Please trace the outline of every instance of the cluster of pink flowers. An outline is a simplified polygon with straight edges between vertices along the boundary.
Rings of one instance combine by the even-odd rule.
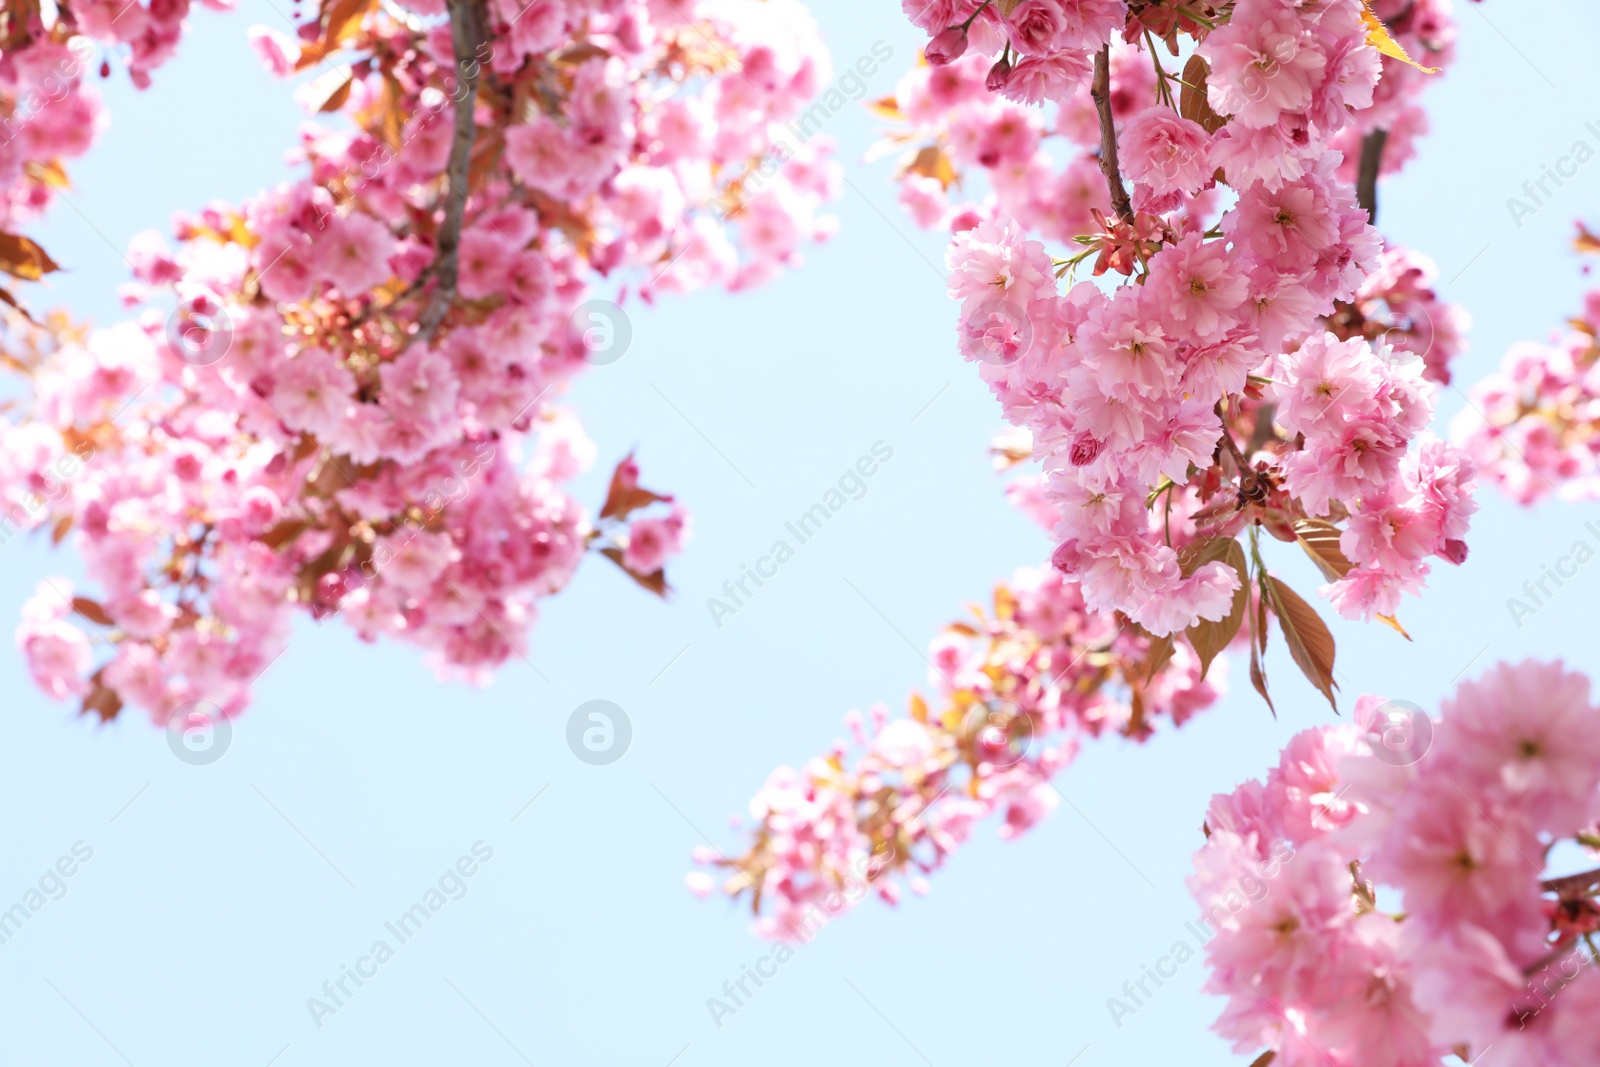
[[[1585,294],[1583,309],[1546,343],[1524,342],[1511,346],[1499,370],[1472,387],[1472,404],[1458,415],[1453,426],[1454,436],[1467,448],[1490,482],[1519,504],[1530,505],[1554,493],[1568,499],[1590,499],[1600,496],[1600,290]],[[1600,242],[1580,226],[1578,248],[1591,252],[1600,251]]]
[[[1214,170],[1222,167],[1237,190],[1257,178],[1292,179],[1331,149],[1341,154],[1336,174],[1347,184],[1355,185],[1364,138],[1381,130],[1386,142],[1377,155],[1378,174],[1397,173],[1415,154],[1414,142],[1429,126],[1419,99],[1429,76],[1417,66],[1365,48],[1359,1],[1305,5],[1278,1],[1236,5],[1176,0],[1003,0],[999,3],[976,0],[902,0],[907,17],[933,37],[926,51],[930,66],[911,73],[897,92],[900,113],[960,167],[983,167],[994,186],[997,210],[1058,241],[1088,233],[1088,208],[1110,209],[1094,155],[1081,151],[1099,145],[1102,125],[1086,89],[1094,52],[1109,44],[1109,105],[1129,158],[1122,163],[1149,211],[1180,189],[1205,189]],[[1442,70],[1453,61],[1456,29],[1449,0],[1375,0],[1366,7],[1400,50]],[[950,187],[926,166],[911,169],[902,195],[928,226]],[[1195,75],[1214,112],[1190,109],[1201,117],[1201,131],[1150,108],[1153,101],[1172,102],[1174,88]],[[1159,65],[1158,41],[1177,57],[1182,34],[1196,39],[1203,63],[1175,76]],[[1068,165],[1057,173],[1049,157],[1035,152],[1042,137],[1061,136]],[[1049,124],[1037,109],[1007,103],[1058,105]],[[966,221],[959,209],[945,215],[945,225]]]
[[[1261,563],[1254,527],[1302,544],[1329,576],[1334,603],[1348,615],[1392,615],[1401,591],[1420,586],[1430,555],[1462,561],[1473,469],[1461,453],[1427,435],[1432,389],[1464,346],[1465,316],[1438,299],[1426,257],[1380,244],[1354,188],[1361,155],[1376,175],[1398,169],[1426,122],[1415,104],[1421,73],[1371,47],[1372,15],[1358,2],[1123,3],[1119,0],[906,0],[905,13],[931,36],[926,58],[876,110],[905,124],[885,144],[905,148],[900,199],[919,225],[952,232],[950,294],[963,305],[957,337],[1024,438],[1009,454],[1042,458],[1044,474],[1013,483],[1011,500],[1059,535],[1053,566],[998,588],[994,616],[952,628],[933,645],[935,706],[914,695],[907,716],[892,719],[882,705],[848,720],[857,745],[775,773],[752,803],[754,846],[736,860],[702,849],[698,861],[727,869],[726,894],[750,893],[758,934],[794,939],[855,900],[845,889],[864,869],[885,900],[898,899],[903,874],[916,892],[985,815],[1003,809],[1005,836],[1025,830],[1055,803],[1050,778],[1073,757],[1080,738],[1111,730],[1142,739],[1156,714],[1180,721],[1216,698],[1205,674],[1220,648],[1244,643],[1241,621],[1272,609],[1299,642],[1309,624]],[[1454,30],[1444,3],[1378,3],[1387,47],[1447,63]],[[1131,282],[1109,293],[1087,281],[1059,293],[1056,281],[1093,255],[1096,277],[1112,270]],[[1180,33],[1197,42],[1181,78],[1164,68],[1156,40],[1178,57]],[[953,203],[950,192],[981,173],[990,189],[985,200]],[[1075,256],[1053,259],[1031,235],[1081,246]],[[1233,538],[1249,527],[1256,578]],[[701,871],[689,885],[708,894],[717,882]],[[1319,685],[1331,694],[1331,640]],[[1219,181],[1238,195],[1225,211]],[[1190,644],[1164,636],[1189,628]]]
[[[1463,308],[1443,301],[1433,287],[1438,271],[1431,258],[1413,250],[1389,245],[1350,302],[1338,302],[1334,313],[1326,318],[1327,328],[1340,338],[1361,337],[1378,347],[1388,346],[1390,359],[1418,361],[1421,375],[1428,380],[1446,386],[1452,381],[1450,364],[1467,350],[1466,336],[1471,318]]]
[[[1402,593],[1419,591],[1434,556],[1461,562],[1473,471],[1463,454],[1421,436],[1432,415],[1432,388],[1460,347],[1465,318],[1436,299],[1425,258],[1381,245],[1352,179],[1363,153],[1390,171],[1403,162],[1421,119],[1414,102],[1423,75],[1370,44],[1374,23],[1358,0],[1307,4],[1250,0],[1227,6],[1025,0],[1021,3],[906,5],[915,22],[934,35],[929,65],[901,83],[892,111],[913,125],[894,139],[915,148],[902,171],[902,198],[920,224],[951,228],[949,294],[960,303],[958,345],[995,391],[1010,422],[1031,430],[1061,517],[1054,564],[1079,580],[1091,610],[1119,610],[1156,636],[1221,619],[1244,577],[1218,560],[1185,569],[1179,555],[1186,544],[1259,524],[1282,536],[1307,519],[1341,527],[1343,557],[1326,593],[1348,617],[1393,616]],[[1449,60],[1454,31],[1444,4],[1393,5],[1392,41],[1439,64]],[[948,203],[955,176],[981,167],[994,191],[986,203]],[[1126,276],[1109,292],[1088,279],[1058,289],[1091,256],[1095,275]],[[1158,40],[1176,57],[1184,35],[1195,43],[1181,77],[1166,70]],[[1081,246],[1071,256],[1053,257],[1032,234]],[[1062,168],[1047,138],[1059,134],[1069,157]],[[1394,127],[1396,150],[1365,134]],[[1237,196],[1224,208],[1219,181]],[[1053,116],[1030,104],[1053,102]]]
[[[1457,34],[1453,0],[1368,0],[1367,9],[1384,24],[1396,45],[1418,63],[1407,63],[1386,52],[1381,77],[1373,90],[1371,105],[1353,112],[1349,125],[1332,137],[1331,147],[1344,156],[1338,173],[1342,180],[1356,183],[1363,140],[1377,133],[1383,140],[1378,169],[1379,176],[1397,174],[1416,154],[1416,141],[1431,129],[1427,114],[1420,101],[1433,72],[1447,68],[1454,60]]]
[[[162,723],[179,706],[202,699],[233,715],[248,703],[252,681],[285,647],[294,610],[343,617],[364,640],[388,635],[424,648],[441,675],[476,679],[524,650],[538,599],[562,589],[587,551],[603,553],[647,589],[665,593],[664,565],[687,537],[687,517],[671,497],[642,488],[631,457],[618,466],[598,517],[562,489],[597,453],[572,415],[553,403],[577,371],[619,357],[632,327],[619,306],[628,294],[754,285],[799,262],[802,245],[832,232],[821,208],[840,180],[823,138],[805,143],[726,221],[709,210],[726,177],[769,155],[774,139],[829,73],[812,19],[795,2],[612,3],[458,4],[411,3],[418,17],[377,5],[328,5],[293,37],[258,28],[251,39],[268,68],[286,76],[334,54],[345,61],[301,90],[311,109],[342,114],[339,128],[307,125],[300,146],[307,174],[235,208],[218,202],[176,221],[177,248],[148,233],[131,246],[133,322],[60,339],[28,369],[35,401],[30,420],[0,427],[0,490],[9,508],[6,526],[47,526],[73,539],[100,594],[75,597],[62,579],[43,584],[17,635],[40,687],[108,717],[132,702]],[[462,55],[461,34],[478,18],[482,36]],[[594,289],[612,277],[614,303]]]
[[[845,717],[855,748],[842,741],[801,768],[778,767],[750,802],[752,844],[746,853],[732,860],[713,848],[696,849],[695,862],[722,871],[721,889],[735,899],[749,893],[756,936],[803,942],[821,922],[865,898],[845,891],[852,880],[869,882],[879,897],[893,905],[907,888],[918,895],[928,891],[927,875],[940,868],[986,818],[1000,812],[1002,839],[1025,833],[1060,802],[1052,780],[1076,755],[1083,739],[1113,734],[1143,742],[1164,717],[1176,727],[1215,703],[1225,686],[1225,671],[1216,668],[1204,679],[1201,662],[1188,646],[1152,640],[1115,616],[1089,611],[1076,583],[1050,566],[1023,569],[994,589],[992,613],[951,625],[929,644],[929,698],[913,693],[904,716],[893,717],[882,703]],[[1011,500],[1034,517],[1051,519],[1031,480],[1012,485]],[[708,871],[688,875],[690,889],[708,896],[719,884]]]
[[[1205,950],[1211,973],[1206,990],[1229,998],[1216,1028],[1243,1053],[1269,1047],[1280,1067],[1425,1067],[1452,1053],[1483,1067],[1586,1067],[1600,1061],[1600,978],[1588,970],[1598,959],[1592,937],[1600,927],[1600,870],[1552,877],[1548,866],[1592,862],[1600,803],[1600,717],[1586,677],[1554,663],[1499,664],[1480,679],[1462,684],[1433,721],[1414,706],[1367,697],[1358,703],[1357,724],[1307,730],[1292,740],[1271,775],[1213,799],[1190,887],[1214,933]]]
[[[88,0],[70,5],[42,5],[35,0],[8,5],[0,20],[0,231],[14,235],[20,226],[42,214],[67,179],[62,161],[83,155],[108,122],[98,93],[85,80],[97,66],[102,77],[110,74],[110,55],[117,54],[125,61],[131,81],[142,89],[150,84],[151,72],[174,55],[191,6],[189,0],[141,4],[136,0]],[[6,265],[9,255],[0,260],[0,268],[30,280],[39,276],[30,270],[16,271]],[[218,11],[232,9],[232,0],[202,0]]]
[[[65,174],[61,161],[83,155],[106,121],[97,93],[84,82],[84,68],[93,58],[94,48],[86,38],[72,37],[62,44],[44,40],[16,51],[0,54],[0,177],[0,230],[13,233],[46,210]]]

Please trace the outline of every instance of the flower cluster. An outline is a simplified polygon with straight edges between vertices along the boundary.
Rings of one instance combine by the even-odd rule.
[[[1149,639],[1125,618],[1090,611],[1074,581],[1049,566],[1023,569],[993,591],[993,612],[951,625],[929,645],[929,699],[913,693],[905,716],[892,718],[884,704],[846,717],[855,751],[842,741],[798,770],[780,766],[750,803],[752,847],[734,860],[709,847],[696,851],[696,862],[725,869],[721,888],[733,898],[749,892],[757,936],[804,941],[822,915],[834,915],[864,897],[842,892],[848,880],[864,868],[878,896],[895,904],[907,885],[914,893],[927,892],[926,875],[941,867],[986,817],[1002,812],[1001,838],[1024,833],[1059,803],[1052,779],[1074,758],[1083,739],[1115,734],[1143,742],[1163,717],[1178,725],[1216,702],[1225,683],[1220,671],[1203,680],[1201,661],[1187,646]],[[1011,486],[1012,501],[1035,517],[1050,518],[1030,481]],[[687,877],[690,888],[704,896],[717,886],[711,874],[699,870]]]
[[[1483,1067],[1585,1067],[1600,1061],[1600,1036],[1592,1023],[1600,1004],[1600,978],[1587,970],[1597,959],[1592,936],[1600,926],[1600,871],[1548,878],[1546,869],[1600,843],[1592,831],[1600,806],[1600,709],[1592,703],[1589,679],[1556,663],[1500,664],[1444,701],[1437,722],[1412,705],[1362,698],[1355,725],[1311,729],[1292,739],[1271,775],[1213,799],[1190,887],[1215,935],[1207,945],[1208,991],[1229,997],[1216,1029],[1246,1053],[1268,1046],[1280,1067],[1425,1067],[1452,1053]]]
[[[150,86],[152,72],[175,54],[191,8],[190,0],[87,0],[71,4],[41,4],[40,0],[17,0],[0,13],[0,270],[30,282],[59,267],[41,248],[18,232],[22,225],[39,216],[68,181],[64,161],[82,155],[106,126],[107,117],[97,92],[84,80],[88,71],[97,67],[100,77],[110,77],[112,57],[125,63],[130,80],[140,89]],[[201,0],[204,5],[218,11],[231,11],[235,0]],[[17,303],[10,293],[3,294],[7,303]]]
[[[1332,137],[1331,146],[1343,156],[1339,174],[1342,179],[1353,184],[1361,180],[1359,169],[1364,158],[1373,165],[1373,178],[1398,173],[1416,154],[1416,141],[1431,128],[1420,98],[1430,82],[1430,75],[1449,66],[1454,61],[1457,32],[1452,0],[1369,0],[1367,7],[1373,19],[1380,22],[1389,36],[1381,45],[1384,57],[1381,78],[1373,90],[1371,105],[1353,112],[1349,125]],[[1369,142],[1374,146],[1370,154],[1366,149]]]
[[[952,251],[952,292],[964,301],[967,351],[977,357],[1018,344],[1016,331],[1031,335],[1027,349],[983,368],[1011,419],[1033,430],[1061,516],[1055,565],[1080,578],[1093,610],[1123,610],[1157,636],[1222,617],[1240,580],[1215,561],[1182,575],[1177,551],[1197,536],[1231,536],[1255,522],[1282,531],[1303,520],[1353,521],[1340,545],[1356,572],[1341,574],[1330,591],[1336,607],[1350,616],[1393,615],[1401,591],[1415,591],[1427,572],[1426,557],[1465,558],[1461,538],[1471,511],[1471,464],[1450,447],[1430,441],[1408,450],[1432,418],[1431,391],[1418,360],[1319,329],[1283,354],[1264,356],[1258,337],[1280,326],[1267,314],[1248,327],[1217,308],[1246,292],[1240,257],[1193,233],[1153,256],[1146,284],[1123,286],[1111,296],[1084,282],[1062,298],[1049,287],[1027,292],[1050,268],[1041,246],[997,220],[958,235]],[[1151,506],[1162,496],[1193,520],[1174,527],[1172,509]],[[991,294],[998,277],[1009,279],[1000,304]]]
[[[1390,359],[1418,362],[1421,375],[1429,381],[1448,386],[1452,379],[1450,364],[1467,350],[1466,337],[1471,318],[1463,308],[1443,301],[1433,287],[1438,271],[1431,258],[1413,250],[1388,246],[1351,301],[1336,301],[1335,311],[1324,319],[1327,329],[1343,340],[1360,337],[1379,347],[1388,346]]]
[[[97,93],[84,82],[84,67],[93,60],[94,47],[86,38],[73,36],[61,42],[43,41],[0,55],[0,228],[10,235],[43,212],[66,179],[63,161],[83,154],[106,121]],[[15,268],[21,264],[15,255],[7,255],[0,267],[26,280],[30,275]],[[40,272],[49,268],[45,262],[39,262]]]
[[[1519,504],[1529,505],[1555,493],[1572,500],[1600,497],[1600,289],[1586,294],[1582,311],[1546,343],[1524,342],[1510,347],[1499,370],[1472,387],[1472,405],[1458,416],[1452,428],[1490,482]],[[1580,225],[1577,246],[1580,251],[1600,252],[1600,241]]]
[[[1207,186],[1202,135],[1147,108],[1152,99],[1173,103],[1174,88],[1184,90],[1183,117],[1199,119],[1205,133],[1216,134],[1211,163],[1226,169],[1236,189],[1259,177],[1290,178],[1329,148],[1341,153],[1340,179],[1355,185],[1370,138],[1372,179],[1397,172],[1415,155],[1414,141],[1429,128],[1419,100],[1430,75],[1453,61],[1456,29],[1449,0],[1381,0],[1304,4],[1280,0],[1244,4],[1156,0],[902,0],[907,17],[932,37],[925,50],[936,111],[974,102],[975,94],[952,92],[954,79],[940,76],[938,69],[955,63],[984,90],[1019,104],[1059,104],[1061,121],[1048,131],[1087,146],[1099,143],[1104,126],[1082,91],[1098,51],[1111,42],[1109,102],[1118,125],[1146,112],[1139,125],[1119,135],[1143,158],[1129,161],[1128,177],[1146,183],[1151,200],[1183,187]],[[1176,58],[1183,38],[1193,38],[1198,56],[1175,77],[1160,62],[1158,43]],[[1002,205],[1019,198],[1000,193]],[[924,108],[920,120],[937,117]]]
[[[1432,416],[1433,382],[1448,381],[1448,361],[1461,351],[1465,317],[1438,300],[1426,258],[1382,243],[1370,225],[1378,176],[1403,164],[1422,119],[1414,101],[1424,81],[1408,50],[1444,64],[1455,36],[1445,5],[1242,0],[1234,5],[1027,1],[905,6],[930,35],[929,65],[909,75],[879,111],[910,126],[890,139],[911,149],[901,169],[901,198],[919,224],[951,229],[949,294],[959,303],[958,346],[998,396],[1008,420],[1031,431],[1046,473],[1045,492],[1061,516],[1053,564],[1078,581],[1090,610],[1123,612],[1154,636],[1221,623],[1250,576],[1211,544],[1258,527],[1311,550],[1330,582],[1323,592],[1349,618],[1394,617],[1402,594],[1420,590],[1434,557],[1461,562],[1474,472],[1464,454],[1423,434]],[[951,203],[950,190],[969,172],[982,172],[993,192],[984,202]],[[1096,278],[1118,278],[1115,289],[1074,277],[1089,259]],[[1043,241],[1077,243],[1078,251],[1052,257]],[[1162,60],[1182,56],[1191,43],[1180,75]],[[1312,679],[1332,695],[1327,670]]]
[[[815,26],[798,3],[545,3],[530,11],[499,0],[418,1],[403,9],[371,2],[327,4],[292,37],[257,28],[251,39],[264,64],[283,76],[337,59],[298,93],[312,111],[337,115],[338,126],[306,125],[300,149],[307,173],[238,207],[217,203],[177,220],[175,249],[153,233],[132,242],[134,321],[65,339],[36,361],[20,362],[35,395],[31,419],[4,427],[0,489],[12,504],[9,523],[69,531],[101,595],[76,596],[58,579],[43,585],[18,634],[40,686],[106,716],[137,703],[160,722],[185,703],[203,699],[234,715],[248,703],[251,682],[285,646],[294,609],[343,617],[364,640],[387,635],[424,648],[441,674],[476,679],[524,650],[538,599],[562,589],[587,551],[601,552],[649,590],[665,593],[663,566],[687,536],[686,515],[670,497],[641,488],[632,458],[619,465],[597,518],[562,489],[595,455],[573,416],[553,404],[575,372],[620,356],[631,326],[618,305],[594,293],[600,279],[615,278],[615,296],[754,285],[799,262],[801,245],[832,232],[820,209],[839,179],[821,138],[802,145],[725,226],[708,208],[725,176],[772,155],[780,130],[829,74]],[[65,456],[85,458],[85,469],[47,496],[40,486]],[[94,666],[90,635],[111,648]]]

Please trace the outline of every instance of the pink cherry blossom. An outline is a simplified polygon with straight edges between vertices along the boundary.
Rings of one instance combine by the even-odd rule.
[[[1544,869],[1550,843],[1586,832],[1597,807],[1600,761],[1585,741],[1567,755],[1533,754],[1514,738],[1525,737],[1544,754],[1555,733],[1568,737],[1600,714],[1590,701],[1588,680],[1561,665],[1532,662],[1494,666],[1484,677],[1462,683],[1431,723],[1431,744],[1395,750],[1370,746],[1375,697],[1358,703],[1358,726],[1329,726],[1297,734],[1270,775],[1213,801],[1190,885],[1200,906],[1217,915],[1218,934],[1206,946],[1209,991],[1229,998],[1216,1029],[1252,1055],[1263,1046],[1296,1063],[1307,1050],[1334,1063],[1432,1064],[1451,1051],[1475,1063],[1584,1065],[1592,1062],[1596,1044],[1585,1027],[1597,996],[1586,939],[1595,927],[1595,872],[1550,880]],[[1265,885],[1257,900],[1217,910],[1219,890]],[[1307,878],[1323,872],[1323,895],[1307,897]],[[1548,775],[1537,775],[1528,760],[1551,760]],[[1289,847],[1293,858],[1271,864]],[[1281,1023],[1292,1006],[1294,1027]]]
[[[346,86],[308,104],[337,114],[337,128],[319,113],[302,128],[293,178],[236,205],[216,201],[175,221],[176,246],[145,233],[130,248],[129,321],[100,330],[24,325],[31,404],[18,421],[0,421],[0,496],[34,527],[50,527],[80,554],[93,589],[25,619],[17,637],[40,688],[108,719],[131,703],[162,724],[180,704],[202,698],[238,715],[258,675],[286,649],[294,611],[343,619],[366,641],[388,636],[418,646],[442,676],[479,682],[526,651],[539,600],[561,590],[591,551],[665,596],[664,562],[681,547],[689,520],[681,505],[639,486],[636,466],[617,474],[597,516],[566,488],[600,452],[561,403],[568,382],[591,362],[579,307],[611,303],[617,327],[628,299],[715,285],[736,291],[774,278],[835,227],[823,206],[840,192],[826,137],[794,150],[777,139],[832,76],[813,19],[793,0],[735,9],[710,1],[667,12],[632,4],[497,6],[479,50],[461,57],[444,15],[460,6],[422,0],[423,20],[376,5],[327,42],[329,7],[313,7],[294,38],[258,28],[251,45],[271,73],[291,76],[306,49],[345,55]],[[23,94],[57,76],[68,91],[37,110],[12,114],[15,149],[0,153],[0,207],[9,233],[49,204],[48,165],[81,154],[104,120],[80,70],[93,37],[124,51],[136,85],[173,52],[188,6],[86,0],[45,35],[30,25],[7,53],[0,94]],[[727,206],[780,146],[788,152],[743,213]],[[480,81],[470,99],[457,82],[475,69]]]
[[[1420,592],[1433,559],[1464,561],[1474,465],[1456,449],[1432,445],[1426,473],[1415,456],[1434,401],[1429,383],[1447,381],[1466,321],[1431,290],[1432,267],[1421,256],[1381,243],[1336,148],[1347,129],[1376,129],[1377,114],[1411,114],[1374,86],[1392,75],[1414,96],[1423,87],[1372,48],[1357,0],[1304,5],[1242,0],[1211,21],[1102,4],[1028,4],[1003,12],[974,6],[964,56],[907,76],[896,90],[895,107],[908,125],[886,143],[910,148],[900,171],[904,200],[919,223],[950,229],[948,294],[961,304],[955,344],[994,392],[1008,421],[1032,432],[1043,471],[1038,496],[1060,514],[1054,563],[1079,580],[1092,609],[1122,611],[1160,637],[1208,618],[1230,581],[1210,586],[1180,566],[1178,554],[1264,527],[1283,533],[1306,521],[1356,524],[1349,570],[1324,590],[1339,612],[1356,617],[1393,614],[1402,595]],[[1211,127],[1180,113],[1181,81],[1132,26],[1141,21],[1163,34],[1192,37],[1207,64]],[[1403,44],[1431,47],[1450,36],[1441,11],[1384,3],[1378,12]],[[1096,69],[1062,94],[1013,84],[1025,65],[1049,61]],[[987,178],[991,191],[981,203],[957,203],[944,169]],[[931,32],[968,25],[954,8],[916,21]],[[1436,469],[1451,483],[1442,506],[1423,484]]]

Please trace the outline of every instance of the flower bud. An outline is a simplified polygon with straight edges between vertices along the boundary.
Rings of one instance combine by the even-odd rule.
[[[1000,92],[1004,87],[1013,68],[1008,56],[1003,56],[989,71],[986,78],[986,88],[991,92]]]
[[[960,26],[952,26],[935,35],[925,48],[924,53],[928,63],[934,66],[946,65],[963,55],[968,45],[967,30]]]
[[[1086,431],[1079,434],[1072,443],[1070,450],[1070,460],[1073,466],[1081,467],[1093,462],[1103,450],[1103,442]]]

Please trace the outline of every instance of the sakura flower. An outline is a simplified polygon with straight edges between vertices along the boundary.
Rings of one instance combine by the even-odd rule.
[[[1600,739],[1593,728],[1600,712],[1591,701],[1589,679],[1556,663],[1525,662],[1517,665],[1498,664],[1480,679],[1466,681],[1440,709],[1453,726],[1443,753],[1452,759],[1474,791],[1514,796],[1538,826],[1556,830],[1576,825],[1596,809],[1596,788],[1600,783]]]
[[[1247,297],[1247,281],[1232,264],[1226,250],[1218,243],[1205,243],[1199,235],[1191,235],[1159,254],[1152,265],[1152,282],[1160,287],[1169,314],[1182,325],[1189,340],[1202,345],[1217,342],[1235,325],[1237,312]]]
[[[375,219],[356,211],[332,220],[327,233],[316,242],[322,274],[345,294],[358,293],[371,288],[391,276],[388,259],[394,248],[394,241],[387,227]]]
[[[1208,93],[1212,107],[1247,127],[1256,128],[1273,124],[1282,113],[1302,110],[1311,104],[1313,88],[1320,82],[1327,60],[1319,43],[1303,34],[1292,16],[1274,11],[1277,5],[1266,3],[1242,3],[1228,24],[1208,35],[1198,51],[1211,63]]]
[[[1050,265],[1039,242],[1024,240],[1014,223],[1003,219],[985,222],[957,236],[946,256],[952,270],[949,287],[951,297],[962,301],[967,308],[974,308],[997,296],[1016,306],[1026,308],[1049,276]]]
[[[687,513],[680,507],[675,506],[670,515],[663,517],[645,517],[634,520],[628,527],[624,563],[633,574],[648,575],[660,571],[668,559],[682,551],[682,546],[688,535],[689,525]]]
[[[91,658],[89,637],[78,627],[65,620],[70,604],[70,583],[58,580],[41,582],[37,591],[24,610],[24,620],[17,630],[16,641],[36,685],[55,699],[62,700],[82,695],[88,691],[87,676]]]
[[[1121,146],[1123,169],[1128,178],[1144,185],[1156,195],[1177,192],[1196,193],[1210,181],[1215,168],[1208,163],[1207,154],[1210,137],[1197,123],[1174,114],[1170,107],[1155,105],[1137,114],[1124,127]]]
[[[310,347],[286,362],[278,374],[271,400],[292,428],[303,428],[313,433],[324,433],[333,429],[344,415],[354,390],[354,379],[348,370],[338,364],[330,353]]]

